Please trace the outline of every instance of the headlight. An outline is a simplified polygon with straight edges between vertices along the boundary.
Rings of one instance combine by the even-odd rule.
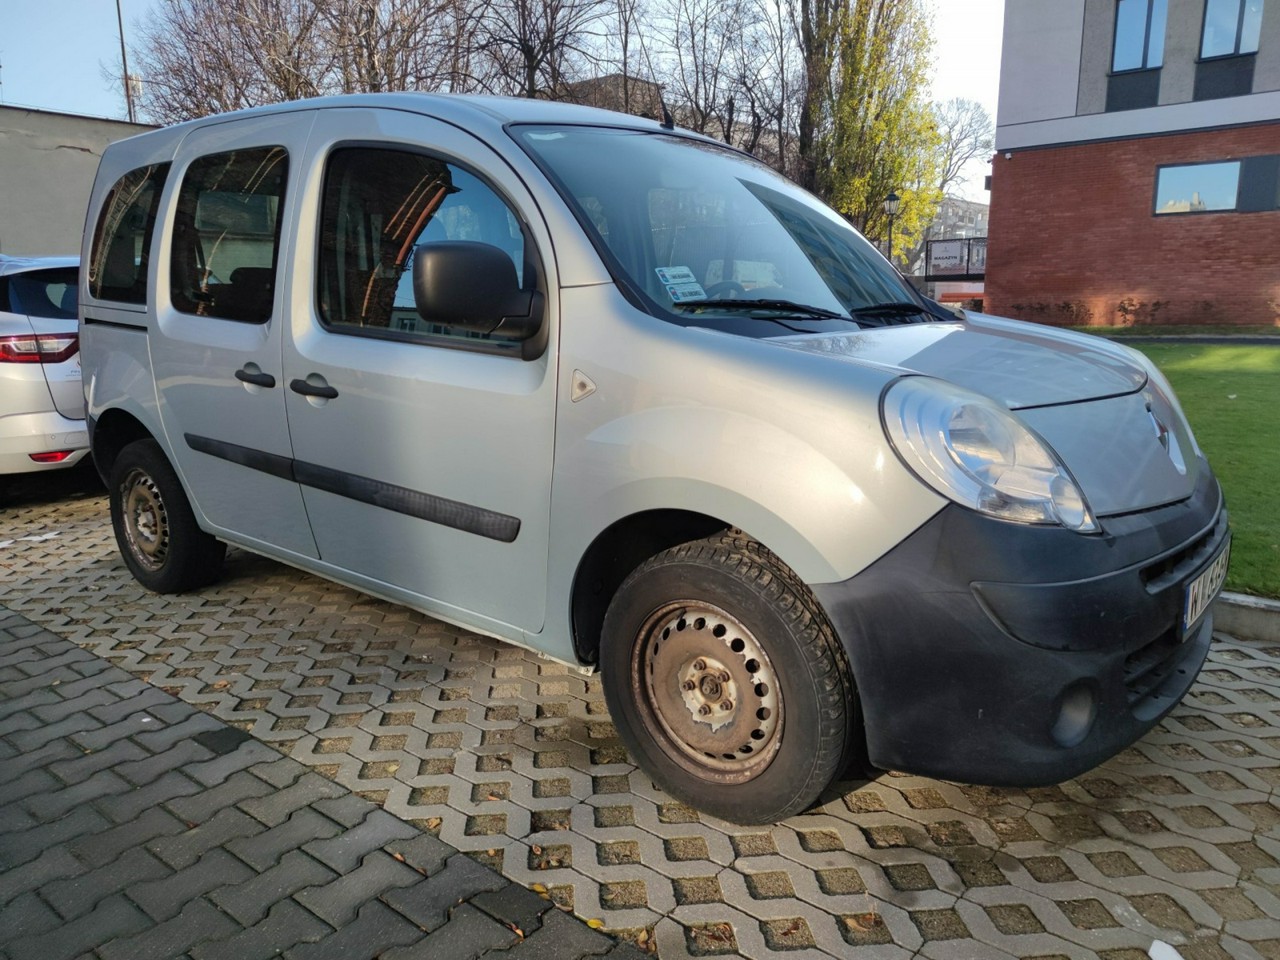
[[[911,470],[942,495],[969,508],[1002,519],[1031,524],[1056,524],[1085,534],[1099,529],[1079,488],[1056,454],[1015,416],[991,399],[939,380],[915,376],[896,381],[882,396],[882,414],[887,434],[899,457]]]

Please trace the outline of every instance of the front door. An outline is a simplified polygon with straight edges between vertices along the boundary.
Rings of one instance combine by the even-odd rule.
[[[268,550],[317,557],[299,486],[292,478],[281,359],[283,272],[289,240],[281,228],[295,200],[312,113],[300,112],[201,127],[181,144],[165,189],[171,193],[163,208],[173,211],[165,223],[157,269],[156,324],[151,335],[151,351],[161,416],[168,444],[193,501],[217,533],[224,532]]]
[[[411,267],[415,246],[440,241],[475,241],[506,251],[526,289],[548,284],[545,232],[523,184],[499,157],[473,136],[442,122],[395,110],[343,109],[319,112],[309,148],[310,195],[320,200],[298,225],[299,246],[292,259],[297,291],[284,348],[285,396],[297,475],[322,559],[367,580],[371,588],[509,636],[511,626],[534,633],[543,625],[555,404],[554,342],[535,359],[522,359],[520,345],[435,324],[414,309]]]

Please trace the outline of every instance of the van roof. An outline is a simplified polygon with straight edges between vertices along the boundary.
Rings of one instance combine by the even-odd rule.
[[[180,139],[190,130],[200,126],[245,118],[309,110],[359,107],[391,109],[418,113],[457,124],[471,130],[486,126],[500,127],[508,123],[559,123],[626,127],[642,130],[659,130],[659,120],[639,117],[593,107],[546,100],[483,95],[410,92],[393,92],[328,96],[266,105],[228,113],[211,115],[165,127],[129,138],[130,142],[152,142]],[[698,137],[689,131],[680,132]]]

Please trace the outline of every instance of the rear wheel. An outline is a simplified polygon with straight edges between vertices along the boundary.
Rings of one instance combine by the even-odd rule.
[[[131,573],[145,587],[159,593],[178,593],[210,583],[218,577],[225,552],[225,545],[199,528],[180,482],[160,447],[153,439],[132,442],[121,450],[112,467],[109,494],[113,526],[120,552]]]
[[[601,664],[604,692],[621,737],[641,767],[674,796],[702,810],[738,823],[770,823],[806,809],[839,772],[849,747],[858,739],[858,708],[847,661],[824,614],[804,584],[765,548],[746,538],[724,535],[672,548],[650,559],[628,577],[611,603],[605,622]]]

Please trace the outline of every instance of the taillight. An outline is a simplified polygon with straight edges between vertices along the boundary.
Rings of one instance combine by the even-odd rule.
[[[0,337],[0,362],[27,363],[60,363],[72,357],[78,351],[78,334],[38,334]]]

